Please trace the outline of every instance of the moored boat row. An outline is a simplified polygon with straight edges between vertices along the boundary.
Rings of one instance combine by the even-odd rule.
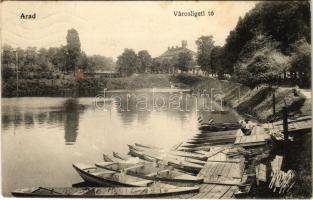
[[[44,197],[67,198],[71,197],[78,198],[130,198],[155,197],[177,195],[189,193],[195,193],[199,192],[199,187],[179,187],[167,184],[160,184],[162,183],[155,184],[155,183],[149,187],[87,187],[40,187],[19,189],[12,192],[12,195],[18,197]]]
[[[138,157],[142,159],[147,161],[154,162],[158,161],[173,167],[177,169],[182,170],[186,172],[195,173],[195,174],[199,172],[202,169],[203,165],[201,165],[187,161],[187,158],[182,158],[181,156],[179,161],[178,157],[168,156],[164,155],[160,155],[147,152],[141,152],[131,148],[130,147],[129,152],[130,154],[136,157]]]
[[[176,169],[170,166],[164,165],[156,162],[154,163],[147,163],[143,162],[139,163],[131,163],[123,162],[125,163],[119,162],[121,163],[113,162],[103,162],[94,164],[98,167],[118,172],[123,172],[129,175],[130,175],[142,178],[149,180],[153,180],[171,182],[187,182],[200,183],[204,180],[202,179],[197,177]]]
[[[38,197],[112,197],[151,197],[175,195],[189,193],[199,192],[199,187],[178,187],[178,185],[202,184],[204,178],[197,175],[203,168],[207,161],[213,162],[217,162],[224,149],[216,146],[216,144],[232,141],[235,135],[231,132],[226,132],[220,135],[216,132],[204,131],[188,141],[167,149],[149,145],[136,143],[133,145],[129,145],[129,155],[123,155],[113,151],[113,155],[103,154],[103,162],[99,162],[94,164],[73,164],[73,167],[85,182],[90,183],[98,187],[61,187],[51,188],[41,187],[16,190],[11,193],[15,196]],[[224,123],[223,127],[227,126],[227,130],[232,130],[237,125]],[[212,124],[203,124],[202,127],[208,126],[212,126]],[[221,125],[213,123],[216,127]]]

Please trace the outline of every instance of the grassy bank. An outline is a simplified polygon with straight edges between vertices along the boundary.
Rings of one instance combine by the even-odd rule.
[[[117,78],[110,78],[106,79],[106,85],[105,85],[109,90],[118,89],[131,89],[152,88],[161,88],[170,87],[170,84],[169,75],[165,74],[140,74],[138,75],[134,75],[129,77]]]
[[[158,88],[170,87],[169,75],[165,74],[142,74],[138,75],[134,75],[129,77],[113,78],[85,78],[76,82],[73,76],[68,75],[64,75],[56,78],[46,79],[48,78],[28,79],[20,79],[18,83],[19,83],[18,96],[93,96],[105,88],[109,90],[124,89]],[[17,83],[15,78],[9,78],[11,79],[2,80],[2,97],[13,97],[17,96]]]
[[[298,115],[307,114],[307,111],[303,110],[305,103],[305,97],[295,88],[280,87],[273,89],[267,85],[259,85],[254,88],[250,88],[241,84],[225,80],[218,80],[213,78],[205,77],[193,76],[185,74],[181,74],[171,78],[172,80],[178,84],[187,85],[196,93],[205,91],[209,92],[214,91],[212,93],[214,98],[222,98],[225,103],[232,107],[240,113],[248,116],[252,116],[263,123],[273,118],[273,103],[272,92],[275,91],[275,95],[276,119],[282,119],[282,109],[285,105],[288,107],[289,115]]]
[[[282,110],[284,106],[287,106],[289,115],[302,115],[301,109],[304,105],[305,97],[295,88],[277,88],[274,92],[270,86],[264,85],[259,86],[245,92],[238,102],[233,103],[234,108],[241,113],[245,112],[256,117],[261,121],[267,121],[273,118],[273,92],[275,93],[275,106],[276,114],[275,119],[282,119]]]

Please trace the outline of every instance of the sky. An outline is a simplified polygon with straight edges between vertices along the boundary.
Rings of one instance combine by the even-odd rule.
[[[122,1],[118,2],[108,1],[62,1],[51,1],[47,2],[39,1],[29,1],[23,2],[11,1],[1,2],[1,30],[2,44],[8,44],[14,47],[19,47],[24,48],[30,46],[34,46],[38,48],[45,47],[56,47],[66,44],[66,38],[67,30],[73,28],[78,31],[81,43],[81,49],[89,55],[97,54],[111,57],[115,60],[122,53],[125,48],[132,48],[137,52],[141,50],[148,50],[152,57],[156,57],[163,53],[170,46],[181,46],[181,40],[187,40],[189,49],[196,51],[196,47],[195,40],[201,36],[206,35],[212,35],[216,45],[223,45],[230,31],[235,27],[239,17],[242,17],[255,6],[256,2],[250,1],[224,1],[220,2],[206,1],[182,2],[184,1],[172,2],[130,2]],[[186,16],[180,17],[174,15],[174,11],[180,11],[185,12],[192,11],[196,12],[205,11],[206,15],[201,17]],[[20,19],[21,14],[33,14],[36,13],[36,19]],[[207,11],[214,11],[214,16],[208,16]]]

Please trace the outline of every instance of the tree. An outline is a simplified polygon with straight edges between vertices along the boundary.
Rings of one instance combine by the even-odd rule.
[[[69,29],[66,38],[67,43],[66,50],[67,48],[66,62],[66,71],[74,71],[77,66],[78,62],[81,52],[81,45],[79,37],[77,30],[73,29]]]
[[[13,51],[13,48],[9,45],[5,45],[7,44],[3,45],[2,49],[3,49],[1,57],[2,59],[2,66],[4,66],[8,67],[13,63],[15,63],[15,55]]]
[[[289,46],[291,44],[303,37],[308,41],[310,40],[310,31],[311,27],[310,14],[310,5],[309,1],[297,2],[297,1],[292,3],[288,2],[265,2],[261,4],[262,10],[261,16],[262,18],[263,32],[267,33],[273,36],[273,38],[281,43],[281,50],[286,50]]]
[[[191,66],[192,66],[193,62],[192,54],[189,52],[180,52],[178,55],[177,64],[178,68],[182,71],[188,71]]]
[[[136,72],[137,70],[138,62],[138,58],[134,50],[132,49],[125,49],[122,55],[118,56],[117,62],[118,70],[123,76],[129,76]]]
[[[310,86],[311,74],[311,47],[305,39],[303,39],[298,41],[291,45],[292,47],[293,52],[291,58],[291,72],[296,72],[298,75],[298,79],[301,86]]]
[[[24,71],[25,61],[25,50],[18,47],[16,50],[17,51],[18,63],[19,67],[19,71]]]
[[[147,72],[147,71],[151,69],[150,68],[152,63],[152,59],[150,54],[149,54],[147,50],[143,50],[138,52],[138,60],[139,64],[138,66],[138,70],[140,73]]]
[[[174,65],[175,64],[170,61],[172,60],[167,59],[163,59],[165,60],[162,60],[160,69],[161,69],[162,72],[167,73],[171,73],[172,71],[172,69]]]
[[[211,67],[212,73],[217,73],[219,77],[219,78],[223,78],[224,74],[224,70],[222,64],[222,47],[218,46],[217,46],[213,48],[211,52]]]
[[[5,66],[1,68],[1,72],[2,78],[3,80],[7,80],[15,75],[14,70],[12,68]]]
[[[201,68],[204,71],[210,72],[211,59],[210,54],[211,56],[211,52],[214,46],[213,36],[202,36],[196,40],[197,50],[198,50],[197,59],[197,63]]]
[[[48,53],[47,49],[43,48],[40,48],[38,52],[38,56],[36,62],[41,69],[41,71],[46,71],[50,68],[51,64],[49,61],[48,54]]]
[[[287,55],[290,54],[291,45],[295,42],[303,38],[310,44],[310,30],[311,26],[310,13],[310,5],[309,1],[296,1],[292,3],[280,1],[272,2],[260,2],[242,18],[240,17],[236,26],[230,33],[223,48],[222,62],[223,68],[233,71],[235,65],[245,59],[245,55],[249,54],[254,55],[257,51],[254,45],[252,45],[253,41],[260,35],[270,38],[275,43],[279,44],[276,48],[283,53]],[[251,48],[248,50],[249,44]]]
[[[49,62],[51,63],[53,68],[52,70],[59,69],[59,62],[61,62],[57,60],[56,57],[59,50],[60,49],[55,47],[51,47],[46,51],[48,51],[47,54]]]
[[[156,58],[153,58],[152,61],[151,68],[151,72],[154,73],[159,73],[161,69],[161,60]]]
[[[89,69],[92,71],[96,71],[97,70],[101,71],[106,70],[114,70],[115,68],[115,64],[112,58],[107,57],[99,55],[92,55],[94,56],[89,56],[88,59],[90,67]]]
[[[38,55],[36,47],[28,47],[25,51],[25,66],[24,64],[25,71],[38,71],[36,72],[40,71],[39,65],[37,64],[38,62]],[[19,68],[22,68],[20,65]]]
[[[58,71],[66,71],[67,55],[67,50],[66,46],[62,46],[58,48],[57,49],[55,53],[55,56],[51,59],[53,59],[52,63],[53,63],[56,69],[58,69]]]
[[[89,72],[93,71],[92,66],[89,59],[88,58],[85,52],[82,51],[79,57],[77,66],[84,71],[89,71]]]

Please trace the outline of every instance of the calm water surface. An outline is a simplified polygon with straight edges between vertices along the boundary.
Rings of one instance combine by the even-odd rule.
[[[141,143],[163,147],[170,147],[195,135],[198,131],[197,119],[199,114],[197,110],[199,102],[195,102],[196,98],[186,93],[177,98],[182,102],[180,105],[181,109],[177,109],[177,102],[170,105],[172,93],[165,93],[153,94],[147,93],[136,93],[128,98],[126,93],[121,92],[117,94],[122,98],[108,101],[104,104],[92,98],[49,98],[45,97],[39,98],[2,98],[2,169],[3,195],[8,196],[13,189],[36,186],[68,186],[83,181],[72,167],[72,163],[79,162],[94,164],[93,163],[102,161],[102,153],[111,154],[115,151],[125,154],[129,151],[126,144]],[[216,121],[236,121],[236,115],[232,113],[225,115],[211,114]],[[153,101],[160,96],[163,100]],[[164,102],[165,107],[159,109]]]

